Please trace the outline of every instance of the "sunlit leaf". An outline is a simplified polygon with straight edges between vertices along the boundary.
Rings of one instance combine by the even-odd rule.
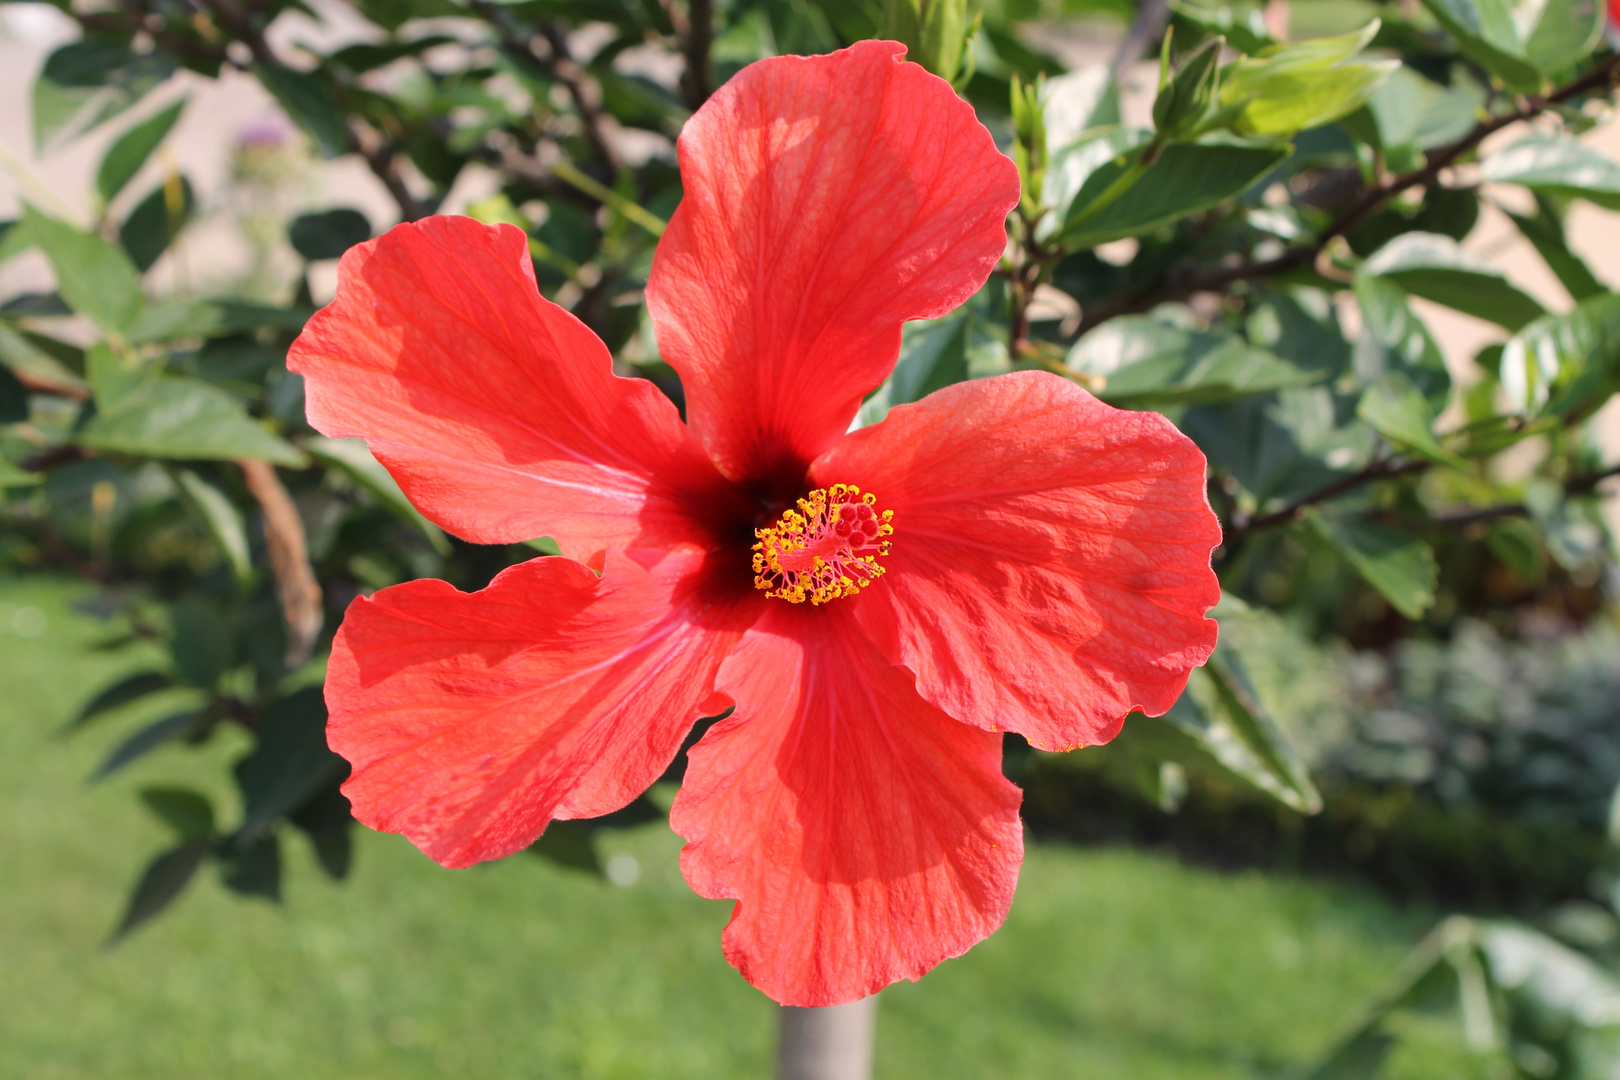
[[[58,291],[74,310],[88,317],[109,334],[126,332],[140,316],[144,302],[139,274],[125,254],[100,236],[82,231],[48,216],[31,207],[25,207],[23,222],[33,241],[44,253],[56,275]]]
[[[97,175],[97,190],[104,202],[111,202],[140,169],[177,122],[187,102],[182,99],[148,119],[135,125],[116,140],[103,157]]]
[[[176,376],[162,376],[147,383],[89,421],[77,436],[81,445],[103,451],[170,459],[228,460],[257,459],[294,467],[302,466],[306,460],[297,449],[250,417],[231,395],[199,380]]]
[[[1451,237],[1431,233],[1411,232],[1398,236],[1365,262],[1365,272],[1395,284],[1414,294],[1515,331],[1546,312],[1538,302],[1508,282],[1500,269],[1466,251]]]

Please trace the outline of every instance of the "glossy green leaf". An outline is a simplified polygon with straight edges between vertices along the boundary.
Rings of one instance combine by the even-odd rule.
[[[1499,369],[1499,382],[1514,413],[1533,414],[1548,406],[1556,394],[1572,406],[1620,376],[1620,295],[1605,293],[1582,302],[1570,313],[1544,316],[1521,329],[1504,346]]]
[[[1056,234],[1074,201],[1093,174],[1116,159],[1142,147],[1151,139],[1151,131],[1114,125],[1087,131],[1064,147],[1053,152],[1044,173],[1041,203],[1051,211],[1042,219],[1040,234],[1044,239]]]
[[[1480,163],[1480,177],[1487,182],[1520,184],[1538,191],[1586,198],[1609,209],[1620,209],[1620,165],[1598,149],[1566,136],[1536,135],[1521,140],[1490,155]]]
[[[1116,406],[1138,408],[1170,405],[1219,403],[1309,384],[1320,379],[1320,372],[1306,371],[1262,349],[1253,348],[1232,335],[1187,329],[1145,315],[1116,318],[1089,332],[1074,345],[1065,362],[1067,369],[1082,376],[1100,398]]]
[[[312,75],[281,66],[259,64],[253,69],[260,82],[281,105],[290,117],[312,137],[324,157],[337,157],[349,151],[351,142],[347,121],[328,88]]]
[[[183,840],[207,840],[212,836],[215,826],[215,817],[211,803],[207,797],[190,789],[160,786],[143,788],[140,793],[141,800],[151,812],[172,829]]]
[[[1464,53],[1476,61],[1514,90],[1527,91],[1538,88],[1542,80],[1542,72],[1525,57],[1523,41],[1508,0],[1422,0],[1425,6],[1456,41]]]
[[[52,142],[64,142],[126,110],[175,71],[174,58],[160,52],[137,54],[124,43],[89,37],[60,47],[49,56],[33,88],[33,116],[36,147],[42,149]]]
[[[440,554],[449,554],[450,545],[442,529],[426,519],[406,497],[387,469],[372,456],[364,440],[359,438],[333,439],[316,436],[303,441],[303,449],[311,456],[339,470],[352,481],[368,492],[397,517],[417,527]]]
[[[172,676],[164,672],[155,670],[145,670],[128,675],[100,691],[86,703],[66,726],[66,730],[70,732],[82,727],[92,720],[132,702],[175,686]]]
[[[293,220],[288,229],[289,240],[296,251],[307,260],[337,259],[351,247],[371,238],[371,226],[364,214],[357,210],[348,208],[338,208],[322,212],[303,215]]]
[[[327,714],[319,686],[300,689],[274,703],[265,711],[256,748],[236,768],[245,804],[241,838],[254,840],[278,818],[298,808],[322,787],[345,774],[348,764],[328,748],[325,731]]]
[[[1451,143],[1467,134],[1477,122],[1478,112],[1485,102],[1483,94],[1469,85],[1442,86],[1403,66],[1392,73],[1369,98],[1367,105],[1373,119],[1380,147],[1391,148],[1407,145],[1424,150]]]
[[[1056,242],[1071,249],[1088,247],[1124,237],[1138,235],[1237,197],[1273,170],[1289,154],[1286,147],[1241,145],[1228,143],[1171,144],[1150,164],[1140,165],[1139,154],[1109,161],[1092,173],[1073,200]],[[1099,206],[1100,198],[1117,184],[1127,184],[1121,193]],[[1140,176],[1130,183],[1130,174],[1140,171]]]
[[[125,254],[100,236],[82,231],[41,213],[32,207],[25,207],[23,222],[33,241],[49,260],[56,275],[58,291],[73,310],[88,317],[107,333],[123,333],[134,324],[142,312],[144,301],[139,274]]]
[[[1241,134],[1268,136],[1290,134],[1327,124],[1359,108],[1369,100],[1379,87],[1398,67],[1398,61],[1372,61],[1329,68],[1292,70],[1270,74],[1261,79],[1244,81],[1259,84],[1246,90],[1232,90],[1223,86],[1222,101],[1233,106],[1237,112],[1230,128]],[[1249,64],[1251,60],[1243,59],[1238,65]]]
[[[1401,235],[1384,246],[1364,264],[1365,272],[1397,285],[1408,292],[1502,326],[1515,331],[1546,312],[1537,301],[1511,284],[1495,266],[1464,251],[1454,239],[1434,233],[1412,232]]]
[[[1423,321],[1411,309],[1405,292],[1395,284],[1365,272],[1357,272],[1353,289],[1363,320],[1363,329],[1354,354],[1355,373],[1365,382],[1370,382],[1386,371],[1400,371],[1412,381],[1435,410],[1442,409],[1449,395],[1451,380],[1438,344]]]
[[[79,433],[79,444],[101,451],[169,459],[225,460],[256,459],[300,468],[306,460],[297,449],[250,417],[231,395],[199,380],[175,376],[164,376],[147,383],[89,421]]]
[[[103,202],[111,202],[138,172],[174,126],[188,101],[182,98],[169,107],[131,128],[116,140],[103,157],[97,175],[97,189]]]
[[[103,779],[154,749],[187,735],[196,730],[200,715],[193,710],[165,717],[142,727],[124,740],[104,759],[91,776],[92,782]]]
[[[1430,460],[1460,469],[1467,468],[1467,463],[1444,449],[1432,432],[1436,414],[1416,384],[1403,373],[1395,371],[1383,374],[1366,389],[1358,403],[1357,415],[1378,432],[1402,447]]]
[[[243,515],[224,493],[190,469],[176,468],[171,473],[187,507],[213,540],[239,580],[248,580],[253,573],[245,521]]]
[[[1523,53],[1533,66],[1549,76],[1565,71],[1589,55],[1601,40],[1604,24],[1605,5],[1597,0],[1546,0],[1536,26],[1524,43]]]
[[[202,863],[212,853],[212,845],[201,842],[189,842],[158,855],[147,867],[130,897],[123,917],[107,943],[115,943],[137,927],[165,910],[182,892]]]
[[[1316,534],[1339,554],[1400,613],[1410,619],[1418,619],[1434,602],[1438,578],[1437,566],[1430,546],[1421,540],[1378,524],[1342,518],[1334,519],[1312,509],[1306,516]]]

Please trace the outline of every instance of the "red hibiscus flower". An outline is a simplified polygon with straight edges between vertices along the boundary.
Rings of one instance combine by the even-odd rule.
[[[362,436],[426,516],[470,542],[502,543],[552,535],[564,555],[514,566],[472,595],[435,580],[412,581],[354,601],[335,640],[326,687],[330,744],[354,766],[345,791],[362,823],[404,835],[444,866],[459,867],[523,850],[555,819],[597,816],[626,805],[668,768],[696,719],[734,709],[692,748],[670,824],[687,839],[681,869],[698,894],[737,900],[724,952],[750,981],[781,1003],[817,1006],[857,999],[965,951],[1004,921],[1022,857],[1019,790],[1000,775],[1001,732],[1018,731],[1039,748],[1066,749],[1109,740],[1132,709],[1164,712],[1214,646],[1212,549],[1220,533],[1205,498],[1203,455],[1161,415],[1115,411],[1057,375],[1025,372],[951,386],[849,434],[858,405],[894,366],[903,320],[942,316],[981,287],[1004,248],[1004,217],[1019,199],[1018,176],[966,104],[889,42],[865,42],[829,56],[764,60],[740,73],[689,121],[679,143],[684,198],[657,250],[647,294],[660,351],[684,382],[688,422],[650,382],[614,376],[606,347],[569,314],[539,296],[522,233],[447,216],[402,226],[344,256],[337,296],[295,343],[288,364],[305,375],[310,423],[330,436]]]

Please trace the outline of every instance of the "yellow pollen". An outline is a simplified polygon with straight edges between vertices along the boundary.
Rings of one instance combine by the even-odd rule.
[[[852,485],[835,484],[826,489],[816,489],[797,501],[797,508],[786,510],[773,526],[757,529],[752,561],[756,586],[769,596],[799,603],[822,604],[841,597],[854,595],[885,571],[878,558],[889,554],[893,510],[876,511],[876,497]]]

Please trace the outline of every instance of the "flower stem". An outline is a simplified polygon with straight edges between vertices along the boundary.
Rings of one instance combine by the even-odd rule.
[[[869,1080],[871,1075],[877,994],[855,1002],[822,1008],[782,1007],[776,1080]]]

